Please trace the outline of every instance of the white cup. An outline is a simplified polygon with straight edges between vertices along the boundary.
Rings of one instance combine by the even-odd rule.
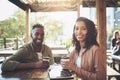
[[[37,51],[38,59],[41,60],[42,60],[42,53],[38,52]]]

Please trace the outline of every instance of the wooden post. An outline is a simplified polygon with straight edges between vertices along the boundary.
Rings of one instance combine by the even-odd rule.
[[[25,43],[27,43],[30,39],[30,21],[29,17],[30,13],[30,11],[29,7],[26,11],[26,36]]]
[[[107,33],[106,28],[106,0],[96,0],[97,16],[97,23],[98,37],[98,41],[103,51],[103,54],[106,62],[106,55],[107,49],[106,51],[107,47],[107,42],[106,44],[107,40],[107,38],[106,31]],[[108,63],[105,62],[104,64],[106,65]],[[107,72],[107,68],[106,71],[104,72]],[[106,78],[104,79],[106,80]]]
[[[16,50],[17,50],[19,46],[18,42],[18,38],[14,38],[16,39],[14,40],[15,42],[15,46],[16,44],[15,49]]]
[[[4,48],[8,47],[6,45],[6,38],[3,38],[4,43],[2,44],[4,44]]]
[[[79,18],[80,16],[80,4],[77,4],[77,12]]]
[[[98,41],[100,45],[100,47],[101,45],[104,50],[106,54],[107,45],[106,40],[107,40],[106,29],[106,0],[96,0],[97,16],[97,22],[98,36]]]

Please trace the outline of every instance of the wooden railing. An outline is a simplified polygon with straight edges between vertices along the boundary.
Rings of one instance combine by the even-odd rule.
[[[21,42],[22,41],[17,38],[0,38],[0,49],[18,49],[19,46]]]

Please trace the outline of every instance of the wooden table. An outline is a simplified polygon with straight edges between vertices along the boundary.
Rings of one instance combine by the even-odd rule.
[[[65,56],[69,54],[69,51],[65,48],[56,48],[58,49],[54,48],[52,49],[51,49],[54,57],[58,57]],[[8,57],[14,54],[17,50],[0,50],[0,57],[4,57],[6,60],[6,57]]]
[[[69,50],[65,47],[51,47],[52,52],[54,57],[60,57],[65,56],[69,54]]]
[[[27,70],[19,70],[11,72],[6,72],[2,73],[0,70],[0,80],[50,80],[49,75],[49,71],[46,69],[29,69]]]
[[[53,56],[54,57],[60,57],[68,55],[70,53],[66,50],[68,49],[64,50],[52,50]]]
[[[4,57],[6,60],[6,57],[8,57],[14,54],[17,50],[0,50],[0,57]]]
[[[69,55],[69,50],[65,47],[51,47],[51,48],[53,55],[55,63],[59,63],[58,64],[60,63],[60,60],[62,56],[66,56]]]
[[[62,68],[60,64],[55,64],[57,65],[51,65],[51,68],[49,69],[51,69],[49,73],[50,77],[50,80],[74,80],[75,78],[75,74],[70,75],[72,76],[66,76],[68,77],[61,76],[61,74]],[[111,78],[115,77],[116,79],[120,78],[120,73],[116,71],[112,68],[107,65],[106,66],[107,71],[106,69],[107,73],[106,71],[107,76],[106,74],[107,80],[111,80]]]
[[[67,77],[61,76],[61,74],[62,68],[60,64],[53,64],[55,65],[51,65],[49,69],[33,69],[23,70],[19,70],[11,72],[2,73],[1,69],[0,72],[0,80],[74,80],[75,77],[73,73],[71,76],[65,76]],[[109,80],[113,77],[120,77],[120,73],[119,73],[112,68],[108,66],[107,67],[107,76],[108,80]],[[1,68],[1,63],[0,66]]]
[[[50,69],[33,69],[19,70],[8,72],[2,72],[0,69],[0,80],[73,80],[74,76],[73,75],[69,76],[66,76],[64,77],[60,75],[61,73],[62,68],[60,64],[56,64],[52,65],[48,68]],[[1,69],[1,65],[0,63],[0,67]]]

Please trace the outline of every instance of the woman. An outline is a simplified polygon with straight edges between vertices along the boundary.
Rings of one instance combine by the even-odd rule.
[[[72,41],[74,48],[70,55],[70,60],[65,62],[63,62],[61,63],[64,68],[71,70],[77,75],[78,79],[79,80],[106,80],[106,60],[105,56],[106,57],[105,53],[102,52],[102,50],[99,45],[96,39],[97,35],[97,31],[95,27],[95,25],[92,21],[88,19],[83,17],[79,17],[76,21],[73,32],[73,39]]]
[[[112,49],[116,46],[116,42],[120,40],[120,35],[119,30],[115,30],[113,35],[112,42]]]

